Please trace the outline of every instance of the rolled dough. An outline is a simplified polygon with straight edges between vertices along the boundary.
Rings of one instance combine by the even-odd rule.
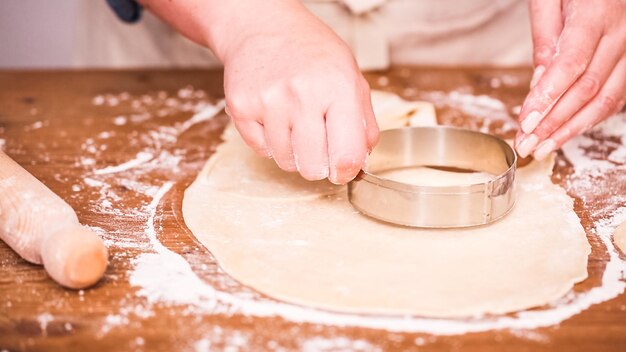
[[[448,172],[429,167],[414,167],[410,168],[401,168],[392,170],[388,170],[380,173],[377,175],[396,181],[421,186],[466,186],[478,183],[484,183],[494,178],[494,175],[481,172]]]
[[[324,182],[311,183],[303,181],[295,174],[284,173],[268,161],[255,156],[229,126],[225,133],[225,140],[186,192],[183,203],[183,213],[186,224],[194,234],[212,253],[226,272],[242,283],[279,300],[340,312],[382,314],[405,314],[436,317],[462,317],[504,313],[543,305],[562,297],[576,283],[587,278],[587,258],[590,248],[583,229],[573,209],[573,202],[562,189],[550,181],[553,159],[533,163],[519,170],[517,176],[517,205],[507,217],[489,226],[450,230],[429,230],[393,226],[372,220],[356,212],[347,201],[345,187],[337,187]],[[412,171],[404,169],[399,177],[420,178],[428,182],[467,182],[468,174],[419,168]],[[397,114],[380,124],[393,127],[409,117],[399,118]]]
[[[623,254],[626,255],[626,222],[620,224],[616,229],[613,236],[613,241]]]

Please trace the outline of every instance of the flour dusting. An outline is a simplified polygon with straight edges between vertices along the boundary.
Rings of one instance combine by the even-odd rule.
[[[420,98],[433,102],[438,108],[447,107],[460,111],[473,117],[467,122],[471,124],[468,128],[480,131],[485,133],[494,132],[502,135],[513,132],[517,130],[517,123],[512,117],[504,103],[502,101],[486,95],[475,95],[458,91],[453,91],[448,93],[436,91],[420,94]]]
[[[90,194],[90,211],[115,221],[136,222],[138,230],[132,234],[113,230],[104,224],[88,224],[100,235],[122,263],[128,263],[128,279],[142,302],[123,307],[104,318],[98,338],[104,338],[112,331],[128,325],[131,317],[151,318],[157,306],[181,306],[191,315],[202,316],[239,314],[252,317],[278,317],[293,322],[342,327],[359,327],[398,332],[415,332],[437,335],[454,335],[505,328],[515,336],[543,343],[547,338],[530,330],[556,325],[594,305],[615,297],[624,291],[626,264],[619,256],[611,240],[613,229],[626,219],[626,194],[611,194],[605,205],[591,210],[595,222],[592,233],[606,249],[608,257],[601,283],[585,291],[573,292],[548,307],[506,315],[479,317],[468,319],[433,319],[409,316],[386,316],[337,313],[285,303],[263,296],[238,284],[217,268],[210,281],[193,271],[206,268],[207,257],[200,265],[166,247],[159,239],[163,215],[159,207],[177,185],[170,175],[198,171],[198,165],[187,166],[184,151],[176,144],[195,125],[212,120],[224,107],[224,101],[211,101],[205,91],[186,86],[172,95],[162,91],[136,96],[126,92],[101,94],[94,97],[91,104],[106,109],[126,107],[126,113],[113,112],[108,120],[109,128],[82,142],[83,155],[77,158],[75,166],[84,169],[84,179],[70,186],[75,197]],[[610,174],[626,183],[626,115],[622,113],[563,146],[564,155],[574,168],[565,181],[567,192],[585,202],[597,192],[597,183]],[[471,128],[483,131],[494,129],[499,133],[513,133],[518,126],[502,102],[491,97],[458,92],[428,92],[423,96],[440,107],[450,107],[479,118]],[[244,348],[251,343],[252,336],[214,326],[202,331],[199,339],[190,343],[189,349],[200,351],[213,349]],[[296,348],[303,350],[379,350],[375,343],[340,336],[329,338],[320,336],[296,341]],[[102,163],[102,155],[122,138],[115,129],[129,124],[141,131],[120,142],[133,150],[131,159]],[[421,346],[431,342],[431,337],[417,337],[415,346]],[[170,123],[162,122],[184,113],[185,119]],[[129,198],[137,199],[135,203],[128,203]],[[136,345],[141,346],[144,340],[137,340]],[[277,344],[266,348],[280,349]],[[0,149],[5,142],[0,138]],[[113,282],[117,277],[107,276]]]
[[[94,175],[98,175],[111,174],[125,171],[134,168],[151,160],[156,156],[148,152],[143,151],[138,153],[133,159],[118,165],[106,167],[101,169],[97,169],[93,171]]]
[[[602,285],[580,293],[571,293],[566,297],[547,308],[526,311],[504,316],[481,317],[469,319],[433,319],[405,316],[387,316],[344,314],[320,310],[281,302],[266,298],[251,299],[237,294],[219,290],[198,279],[188,263],[160,244],[155,244],[156,255],[142,255],[135,261],[136,269],[131,275],[131,282],[141,288],[140,293],[151,303],[166,302],[173,304],[190,304],[206,314],[226,312],[262,317],[278,316],[291,321],[313,323],[326,325],[362,327],[399,332],[422,332],[441,335],[453,335],[499,329],[525,330],[555,325],[583,311],[593,305],[610,299],[623,292],[625,284],[621,281],[626,264],[616,256],[612,255],[603,276]],[[607,219],[598,223],[594,232],[603,242],[609,251],[615,252],[610,239],[611,231],[620,215],[616,213],[608,215]],[[171,185],[166,184],[158,194],[164,194]],[[571,142],[575,144],[584,141],[586,137],[581,137]],[[179,290],[168,289],[167,285],[178,286]],[[156,277],[167,277],[169,280],[157,280]],[[152,229],[147,233],[153,238]]]

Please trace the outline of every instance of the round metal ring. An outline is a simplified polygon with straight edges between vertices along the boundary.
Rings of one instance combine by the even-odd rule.
[[[449,127],[408,127],[382,131],[378,145],[368,157],[367,166],[355,179],[348,184],[348,197],[352,205],[363,214],[383,221],[406,226],[434,228],[448,228],[484,225],[495,221],[506,215],[513,207],[515,200],[515,189],[514,185],[517,157],[512,147],[500,138],[479,132]],[[385,171],[420,166],[469,169],[494,175],[493,179],[483,183],[454,186],[423,186],[398,182],[379,175]]]

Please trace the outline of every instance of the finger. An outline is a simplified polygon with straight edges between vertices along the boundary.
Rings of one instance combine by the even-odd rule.
[[[323,112],[314,113],[308,114],[304,111],[295,119],[291,136],[295,163],[298,171],[306,180],[319,180],[327,178],[329,174],[328,150],[326,136],[326,127]]]
[[[537,136],[539,142],[543,141],[592,99],[596,96],[601,86],[603,86],[615,68],[622,55],[622,50],[618,48],[623,44],[612,41],[606,37],[602,39],[597,51],[592,60],[587,70],[583,74],[567,91],[544,119],[537,127],[533,133]]]
[[[364,111],[358,94],[352,94],[344,97],[340,97],[331,105],[326,113],[326,126],[328,146],[329,164],[329,180],[336,184],[345,184],[354,178],[363,166],[367,152],[367,146],[366,135],[364,125]]]
[[[521,140],[524,135],[522,131],[521,133],[521,130],[518,130],[516,133],[514,140],[514,145],[517,146],[518,146]]]
[[[561,0],[529,0],[529,9],[531,21],[531,28],[533,44],[533,59],[535,70],[531,82],[531,88],[535,86],[537,82],[543,74],[550,63],[555,53],[557,41],[563,28],[562,10],[561,9],[562,4]]]
[[[280,168],[289,172],[293,172],[297,170],[293,154],[293,151],[291,141],[291,122],[286,112],[268,109],[268,116],[264,118],[265,133],[265,137],[272,157]]]
[[[585,71],[598,45],[602,32],[601,27],[587,24],[574,18],[567,22],[557,44],[557,53],[536,86],[532,89],[525,101],[520,115],[521,127],[524,133],[531,134],[537,126],[561,96]]]
[[[566,122],[555,131],[550,137],[540,144],[534,154],[535,158],[540,160],[544,158],[553,151],[561,147],[567,141],[573,137],[587,130],[597,123],[603,120],[622,109],[625,102],[626,80],[626,59],[622,59],[618,64],[604,86],[592,101],[583,108],[571,119]]]
[[[264,126],[259,122],[255,120],[232,118],[233,123],[247,145],[260,156],[268,158],[272,157],[265,139],[265,135]]]
[[[367,145],[367,149],[369,153],[375,147],[378,142],[379,136],[379,129],[373,109],[371,98],[371,93],[369,88],[369,84],[364,79],[365,83],[365,89],[363,89],[362,95],[364,118],[364,122],[366,133]]]

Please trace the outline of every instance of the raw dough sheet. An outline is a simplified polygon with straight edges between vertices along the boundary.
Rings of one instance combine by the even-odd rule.
[[[577,283],[587,278],[587,260],[590,250],[584,231],[573,209],[573,200],[550,180],[554,159],[530,164],[517,172],[517,202],[512,212],[502,220],[488,226],[453,230],[427,230],[388,225],[363,216],[353,209],[347,200],[345,187],[339,187],[323,181],[307,183],[297,175],[280,171],[272,161],[258,157],[246,147],[232,127],[228,127],[224,133],[224,141],[185,193],[183,211],[185,222],[194,234],[214,255],[223,269],[240,282],[278,300],[340,312],[379,314],[405,314],[435,317],[461,317],[506,313],[548,304],[563,296]],[[434,113],[423,110],[433,109],[426,104],[405,102],[394,96],[382,94],[374,97],[373,102],[381,126],[388,128],[408,124],[434,125]],[[427,182],[467,182],[468,174],[418,168],[414,170],[402,170],[402,177],[420,177]]]

